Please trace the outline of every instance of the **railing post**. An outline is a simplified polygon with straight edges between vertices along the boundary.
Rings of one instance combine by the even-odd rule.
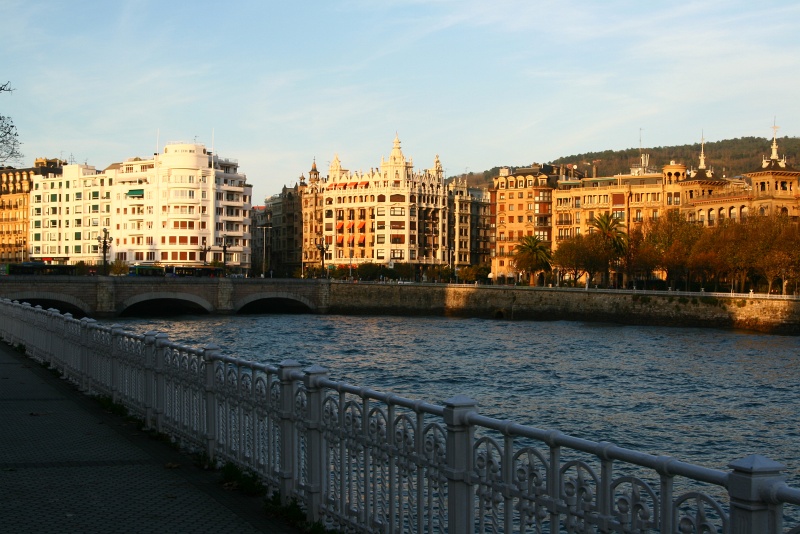
[[[729,476],[728,490],[730,499],[730,534],[779,534],[782,530],[782,504],[769,501],[769,495],[772,489],[783,483],[786,477],[780,473],[786,466],[759,455],[751,455],[727,465],[733,470]]]
[[[155,384],[155,374],[154,370],[155,364],[155,337],[157,332],[153,331],[149,331],[144,334],[144,363],[145,397],[144,401],[145,419],[145,428],[149,430],[153,428],[155,396],[156,389]]]
[[[48,332],[47,355],[47,361],[49,368],[55,368],[65,375],[65,370],[63,362],[63,323],[61,329],[58,328],[58,320],[61,316],[59,310],[52,308],[48,308],[47,313]]]
[[[153,352],[154,364],[154,380],[155,394],[154,405],[155,427],[156,431],[160,433],[163,432],[163,421],[166,408],[166,391],[164,372],[164,365],[163,348],[168,341],[168,334],[164,333],[155,333]]]
[[[447,531],[455,533],[466,533],[474,531],[474,487],[470,481],[473,470],[473,455],[474,427],[468,422],[468,414],[476,412],[477,405],[475,400],[462,395],[458,395],[445,401],[443,417],[447,428],[446,449],[446,460],[447,466],[444,473],[448,481],[448,520]]]
[[[289,505],[294,495],[295,481],[298,476],[297,453],[297,443],[293,419],[296,387],[293,375],[302,366],[295,360],[284,360],[279,365],[278,375],[280,386],[279,426],[280,430],[280,492],[282,504]]]
[[[109,357],[110,359],[110,373],[112,402],[117,403],[119,400],[120,362],[118,356],[118,348],[120,344],[119,339],[124,333],[124,328],[118,324],[113,324],[111,327],[111,344]]]
[[[206,452],[210,462],[214,461],[215,447],[217,440],[217,413],[216,396],[215,373],[216,362],[221,354],[220,347],[214,344],[209,344],[204,347],[203,353],[203,357],[205,364],[205,376],[206,430]]]
[[[81,319],[80,348],[80,382],[82,391],[87,392],[91,391],[92,376],[90,369],[90,358],[89,354],[90,348],[90,325],[97,322],[93,319],[85,317]]]
[[[307,519],[312,523],[320,520],[320,511],[322,503],[322,491],[327,479],[324,459],[325,455],[324,439],[322,429],[323,405],[324,398],[322,389],[318,386],[320,379],[328,377],[327,370],[319,365],[313,365],[304,370],[305,375],[303,380],[307,396],[307,411],[308,419],[306,423],[308,430],[306,448],[307,486],[308,500]]]

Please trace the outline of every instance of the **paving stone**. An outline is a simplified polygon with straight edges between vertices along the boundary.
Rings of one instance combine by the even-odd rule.
[[[247,497],[223,490],[217,473],[194,468],[191,458],[140,430],[137,424],[105,412],[100,405],[48,370],[0,342],[0,500],[0,531],[17,533],[68,532],[118,532],[122,533],[185,532],[268,532],[278,534],[293,534],[297,531],[262,514],[260,499]]]

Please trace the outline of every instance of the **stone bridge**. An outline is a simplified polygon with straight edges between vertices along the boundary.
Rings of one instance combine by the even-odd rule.
[[[304,313],[353,315],[448,316],[524,320],[558,320],[599,321],[623,324],[731,328],[800,335],[800,297],[769,295],[578,289],[472,285],[347,283],[327,280],[279,279],[38,276],[0,276],[0,297],[71,313],[75,317],[90,316],[99,318],[123,315],[146,316],[168,313],[221,314],[254,313]]]
[[[159,309],[176,308],[185,312],[194,310],[200,313],[233,314],[245,311],[302,311],[314,313],[327,313],[331,285],[324,280],[274,279],[119,277],[45,276],[2,276],[0,280],[0,297],[68,312],[76,316],[113,317],[142,306]]]

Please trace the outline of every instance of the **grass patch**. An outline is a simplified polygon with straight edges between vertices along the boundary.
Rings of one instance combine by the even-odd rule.
[[[261,481],[257,474],[253,472],[246,472],[231,462],[227,462],[221,469],[223,485],[228,489],[235,489],[247,495],[251,496],[266,495],[266,488]]]

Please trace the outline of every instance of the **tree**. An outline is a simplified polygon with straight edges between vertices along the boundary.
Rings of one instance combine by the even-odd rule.
[[[21,143],[19,142],[17,130],[11,118],[0,114],[0,163],[5,163],[11,161],[21,160],[23,156],[20,150]],[[0,93],[8,92],[9,93],[14,90],[9,86],[10,82],[0,85]]]
[[[700,237],[703,231],[702,227],[689,222],[676,210],[669,210],[664,217],[660,217],[650,222],[645,229],[645,233],[647,240],[655,249],[658,253],[658,267],[667,272],[667,280],[671,287],[675,289],[679,273],[687,278],[688,284],[688,258],[695,243]]]
[[[584,248],[582,259],[582,269],[587,273],[587,288],[597,273],[603,272],[607,272],[613,254],[606,242],[600,234],[595,232],[587,235],[583,239],[582,244]]]
[[[586,250],[582,234],[565,239],[560,242],[558,247],[554,253],[552,263],[560,269],[565,279],[568,275],[576,283],[583,273],[583,260]]]
[[[128,263],[120,259],[116,259],[111,265],[109,269],[109,274],[118,276],[127,275],[129,272],[129,267]]]
[[[640,274],[646,281],[652,271],[657,267],[658,261],[657,251],[650,243],[646,241],[644,234],[641,229],[637,228],[632,230],[625,241],[620,259],[623,270],[627,279],[625,282],[635,279],[637,274]]]
[[[534,286],[535,282],[534,278],[537,272],[542,271],[549,271],[551,268],[551,260],[552,254],[549,246],[537,236],[523,236],[515,247],[515,255],[514,260],[517,268],[529,274],[529,284]]]
[[[591,223],[593,233],[598,235],[601,239],[604,247],[607,249],[608,261],[604,269],[605,284],[608,285],[608,273],[611,262],[621,257],[627,245],[627,235],[625,231],[625,227],[619,219],[615,218],[608,213],[604,213],[593,219]]]

